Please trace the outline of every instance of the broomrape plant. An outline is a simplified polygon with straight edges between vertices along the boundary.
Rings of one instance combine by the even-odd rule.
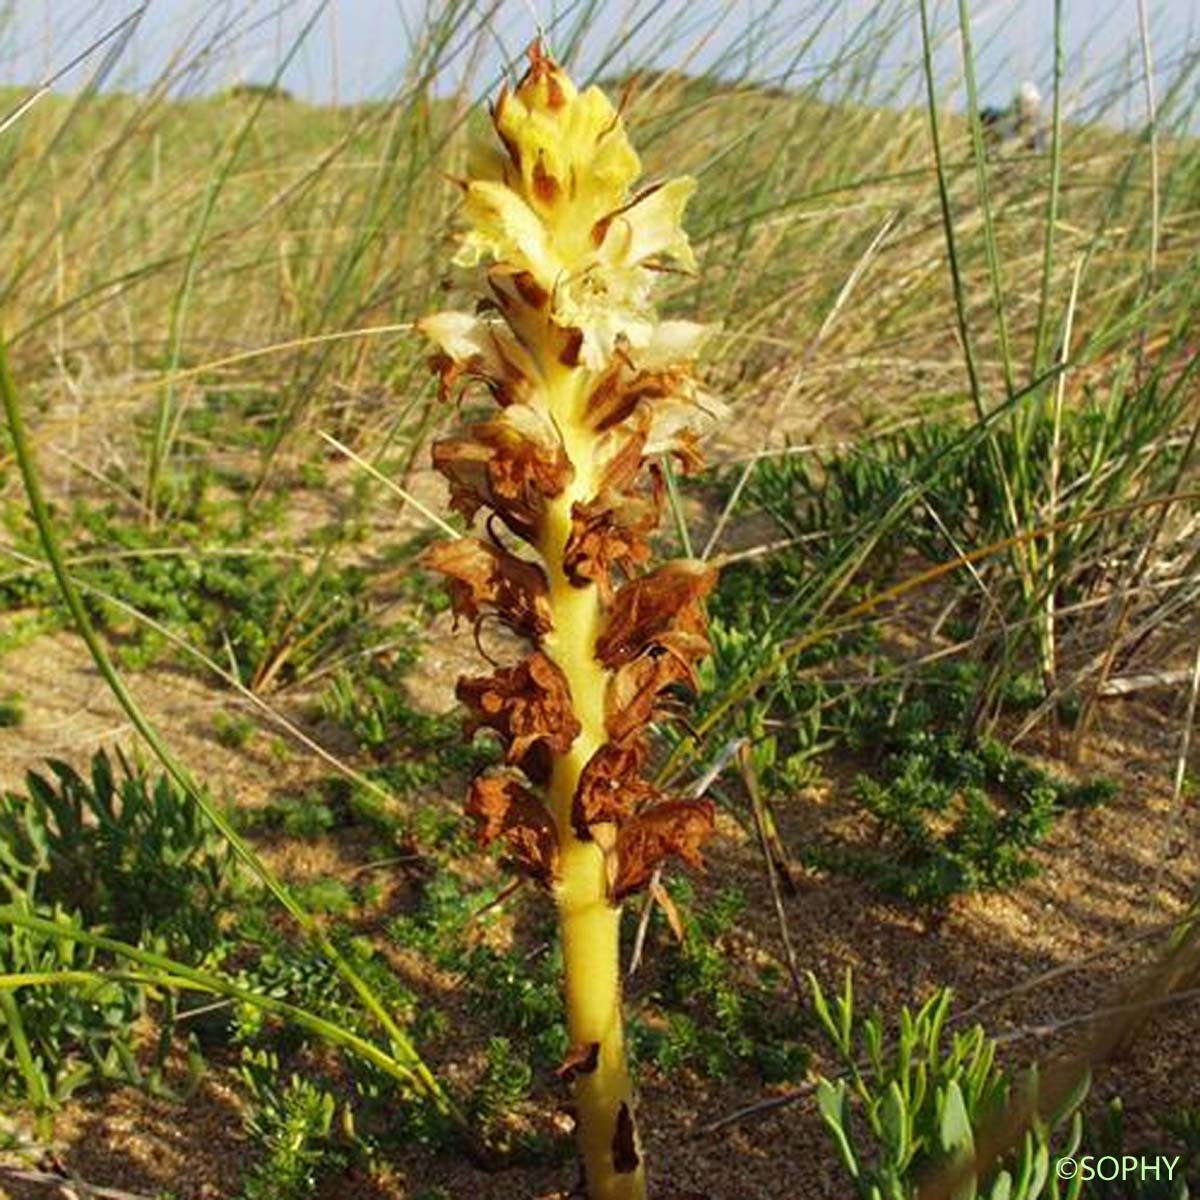
[[[451,507],[470,522],[483,509],[488,537],[444,542],[431,550],[430,564],[449,578],[455,612],[477,624],[491,614],[533,645],[521,662],[459,681],[458,694],[478,727],[496,731],[505,745],[505,765],[475,778],[466,804],[481,843],[500,842],[509,861],[553,895],[560,918],[570,1050],[560,1073],[572,1083],[578,1143],[592,1200],[635,1200],[646,1192],[622,1027],[618,950],[621,901],[649,883],[657,865],[671,854],[699,868],[699,847],[714,827],[711,801],[668,799],[645,779],[648,727],[672,686],[696,684],[695,665],[709,651],[702,602],[715,583],[715,571],[696,561],[674,561],[645,573],[665,489],[660,459],[672,455],[685,471],[699,465],[698,438],[720,410],[698,387],[690,366],[710,330],[690,322],[657,320],[650,298],[657,276],[668,266],[690,270],[695,262],[680,221],[695,182],[683,177],[633,192],[641,168],[619,113],[597,87],[580,92],[537,43],[516,91],[502,90],[490,113],[499,144],[473,147],[463,191],[467,221],[456,263],[487,262],[487,296],[476,315],[442,311],[418,323],[439,350],[433,360],[445,399],[482,389],[495,399],[499,412],[434,444],[433,463],[450,483]]]

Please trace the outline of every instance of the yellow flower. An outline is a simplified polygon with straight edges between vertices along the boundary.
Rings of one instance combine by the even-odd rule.
[[[596,86],[579,93],[562,70],[535,48],[530,69],[513,95],[501,94],[493,112],[494,126],[519,176],[523,198],[552,224],[567,232],[572,225],[588,229],[597,220],[623,203],[642,166],[628,139],[620,116],[604,93]]]

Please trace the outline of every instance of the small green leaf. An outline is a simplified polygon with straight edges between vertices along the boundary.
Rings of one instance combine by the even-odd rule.
[[[969,1154],[973,1152],[974,1146],[971,1125],[960,1088],[956,1081],[951,1081],[947,1086],[942,1102],[939,1128],[942,1148],[947,1153],[953,1155],[964,1153]]]
[[[888,1155],[897,1168],[902,1171],[907,1167],[912,1147],[910,1124],[910,1115],[900,1088],[897,1082],[893,1080],[882,1103],[880,1113],[882,1134]]]
[[[849,1174],[857,1181],[860,1173],[853,1147],[844,1124],[845,1116],[846,1087],[844,1081],[833,1083],[823,1079],[818,1083],[817,1096],[818,1107],[822,1118],[834,1137],[838,1152]]]

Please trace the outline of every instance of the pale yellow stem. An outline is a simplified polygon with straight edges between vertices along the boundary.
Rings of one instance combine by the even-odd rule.
[[[633,1091],[623,1036],[619,946],[620,908],[609,902],[604,856],[598,841],[578,839],[571,822],[571,809],[580,773],[594,752],[605,742],[604,703],[607,675],[593,653],[601,619],[600,597],[596,586],[576,587],[564,576],[563,561],[574,502],[593,498],[592,458],[595,436],[582,420],[579,409],[584,380],[581,371],[561,371],[548,384],[552,410],[575,471],[570,486],[548,506],[539,544],[549,578],[553,628],[543,647],[566,675],[581,731],[568,753],[554,758],[548,798],[558,833],[560,851],[556,892],[563,951],[568,1032],[572,1047],[585,1052],[596,1045],[595,1068],[579,1070],[574,1084],[577,1136],[590,1200],[645,1200],[645,1171],[634,1124]],[[606,829],[595,830],[602,839]]]

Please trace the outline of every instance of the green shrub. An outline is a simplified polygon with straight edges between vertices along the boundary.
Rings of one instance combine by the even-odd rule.
[[[688,881],[678,880],[671,886],[685,936],[680,940],[667,936],[661,949],[661,981],[643,1003],[631,1030],[637,1056],[651,1059],[668,1075],[686,1067],[708,1078],[725,1078],[737,1065],[753,1066],[767,1082],[793,1081],[802,1076],[808,1060],[807,1050],[799,1039],[800,1025],[792,997],[779,997],[780,975],[767,967],[748,980],[735,970],[726,943],[745,908],[745,896],[736,888],[725,888],[700,906]]]
[[[265,690],[275,683],[298,679],[337,650],[360,649],[385,635],[370,621],[366,573],[357,567],[336,568],[326,563],[307,571],[283,548],[246,550],[246,540],[262,533],[276,515],[270,503],[247,507],[238,502],[209,500],[211,479],[202,474],[187,477],[192,494],[171,522],[152,527],[132,520],[114,507],[78,505],[72,513],[73,551],[82,561],[77,573],[93,620],[121,637],[120,653],[127,665],[139,668],[181,653],[156,624],[230,669],[243,685]],[[0,607],[38,606],[64,617],[61,599],[48,575],[11,576],[0,584]],[[15,516],[8,521],[13,538],[22,549],[35,550],[35,535],[26,522]],[[154,624],[132,617],[130,607]]]
[[[846,1073],[842,1078],[819,1078],[817,1096],[820,1114],[854,1193],[864,1200],[911,1200],[923,1175],[967,1158],[974,1150],[973,1128],[1001,1111],[1016,1088],[1038,1089],[1036,1072],[1014,1081],[996,1062],[996,1046],[979,1027],[945,1036],[952,994],[946,988],[933,995],[916,1014],[902,1007],[895,1036],[890,1041],[879,1011],[862,1020],[856,1015],[849,971],[841,994],[828,1000],[810,973],[816,1015]],[[1058,1157],[1077,1153],[1083,1128],[1079,1107],[1087,1091],[1086,1081],[1057,1112],[1027,1132],[1018,1148],[981,1180],[969,1176],[953,1193],[958,1200],[1074,1200],[1083,1194],[1081,1179],[1060,1180],[1052,1166]]]
[[[362,659],[355,667],[338,670],[321,694],[319,703],[322,715],[338,724],[373,761],[368,773],[398,798],[416,797],[454,776],[470,772],[495,759],[494,747],[485,740],[474,746],[464,744],[459,713],[433,714],[416,709],[406,693],[404,678],[420,656],[414,639],[388,655]]]
[[[808,864],[866,878],[885,893],[918,903],[939,903],[958,893],[1012,886],[1038,871],[1029,852],[1046,838],[1063,810],[1101,804],[1112,798],[1116,787],[1105,779],[1076,783],[1056,777],[994,740],[985,737],[972,746],[962,732],[960,703],[964,672],[961,665],[901,692],[893,685],[879,685],[858,702],[849,741],[875,756],[873,770],[857,775],[853,797],[872,824],[869,845],[809,844],[798,851]]]
[[[49,1116],[79,1088],[99,1079],[141,1085],[151,1082],[162,1064],[161,1057],[145,1068],[139,1064],[132,1026],[146,1009],[144,992],[130,984],[99,979],[93,985],[25,986],[16,992],[0,991],[0,1095],[23,1100],[37,1113],[43,1132],[48,1130]],[[39,974],[69,971],[91,972],[103,966],[94,951],[71,936],[84,927],[78,915],[56,908],[38,913],[51,918],[62,934],[50,934],[14,926],[0,926],[0,974]],[[30,904],[21,898],[16,907],[28,913]]]
[[[1097,1158],[1111,1157],[1120,1162],[1130,1155],[1147,1162],[1164,1159],[1177,1159],[1167,1180],[1165,1164],[1153,1175],[1143,1171],[1122,1174],[1116,1179],[1096,1178],[1089,1182],[1088,1200],[1189,1200],[1192,1187],[1200,1186],[1200,1108],[1183,1108],[1156,1119],[1156,1132],[1140,1146],[1134,1146],[1125,1127],[1123,1102],[1119,1098],[1111,1101],[1101,1113],[1089,1121],[1085,1134],[1084,1151]]]
[[[63,761],[50,761],[48,776],[31,772],[26,779],[27,795],[0,795],[0,889],[41,909],[57,906],[79,913],[86,926],[104,926],[112,935],[134,944],[157,943],[173,956],[197,962],[212,950],[220,937],[221,912],[231,903],[232,873],[229,848],[191,801],[165,775],[153,780],[120,757],[118,770],[103,750],[94,756],[87,779]]]
[[[305,1200],[314,1195],[324,1173],[340,1168],[346,1163],[334,1136],[334,1118],[338,1107],[334,1095],[308,1077],[284,1077],[277,1057],[272,1052],[245,1052],[240,1072],[249,1096],[245,1125],[261,1156],[244,1181],[241,1200]]]
[[[233,899],[233,878],[228,849],[191,802],[164,776],[153,780],[121,758],[118,773],[105,752],[95,754],[87,779],[63,762],[50,762],[48,775],[28,774],[25,795],[0,795],[0,894],[20,912],[52,919],[63,931],[53,934],[13,925],[0,927],[0,973],[15,974],[71,971],[95,973],[95,983],[22,987],[18,1004],[6,993],[0,1010],[0,1091],[22,1095],[44,1119],[81,1085],[101,1079],[159,1088],[176,1010],[173,996],[162,997],[156,1013],[163,1020],[156,1046],[135,1034],[135,1023],[150,1011],[146,990],[132,983],[105,979],[102,973],[119,964],[74,939],[72,932],[99,928],[119,939],[198,963],[222,949],[222,919]]]

